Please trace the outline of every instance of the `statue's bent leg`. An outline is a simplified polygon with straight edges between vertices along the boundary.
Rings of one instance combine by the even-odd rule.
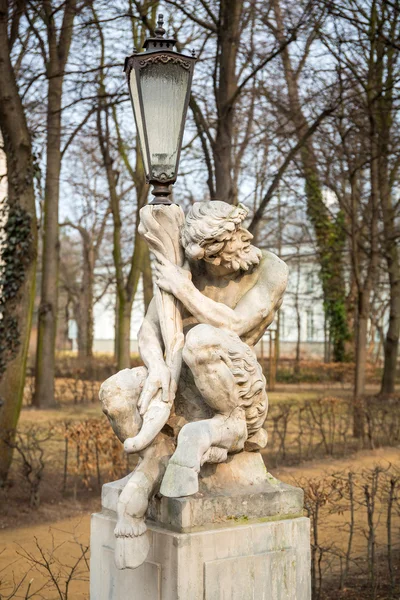
[[[145,517],[148,506],[149,500],[156,492],[163,476],[169,459],[173,451],[174,447],[172,439],[160,433],[155,441],[142,452],[142,459],[130,478],[119,498],[117,506],[117,522],[115,530],[116,542],[115,560],[117,568],[121,569],[128,568],[135,568],[141,565],[147,557],[149,546]]]
[[[227,457],[227,453],[243,449],[247,434],[247,429],[243,409],[237,408],[230,416],[216,414],[213,418],[186,424],[179,433],[177,449],[170,460],[160,490],[163,495],[169,497],[179,497],[193,494],[198,491],[198,475],[201,465],[207,462],[223,462]]]
[[[183,427],[179,435],[177,448],[169,463],[161,488],[161,494],[172,497],[190,495],[198,491],[198,473],[202,464],[210,459],[215,463],[216,448],[230,452],[242,450],[249,434],[251,435],[261,427],[265,419],[267,408],[267,399],[265,391],[265,380],[252,350],[234,333],[207,325],[198,325],[188,333],[183,354],[184,360],[191,370],[197,387],[206,403],[217,413],[213,418],[188,424]],[[224,452],[220,452],[220,457],[223,461]]]

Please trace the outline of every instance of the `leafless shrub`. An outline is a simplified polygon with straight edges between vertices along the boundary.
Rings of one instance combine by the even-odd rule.
[[[23,576],[17,581],[13,573],[12,581],[6,580],[0,580],[0,600],[10,600],[18,597],[27,600],[34,597],[34,593],[37,596],[36,592],[31,591],[33,580],[29,580],[26,585],[27,576],[25,575]],[[22,592],[22,596],[19,594]],[[22,589],[25,588],[25,591]]]
[[[34,579],[29,577],[29,570],[17,578],[13,570],[10,576],[6,576],[5,572],[10,570],[13,564],[11,564],[0,570],[0,600],[10,600],[13,598],[17,598],[25,600],[36,597],[36,598],[41,597],[41,593],[47,586],[47,582],[38,587],[34,585]],[[0,553],[0,555],[4,552],[4,548]]]
[[[387,511],[386,520],[387,542],[387,548],[388,568],[391,588],[394,589],[395,585],[395,578],[393,560],[393,512],[397,506],[397,513],[399,513],[400,504],[399,501],[399,496],[400,474],[390,475],[387,481]]]
[[[64,442],[63,489],[66,492],[68,485],[68,478],[72,476],[76,480],[82,481],[86,488],[94,486],[100,487],[104,481],[116,479],[127,474],[129,469],[128,458],[123,449],[122,445],[110,429],[108,422],[104,419],[89,419],[79,422],[66,422],[60,427]]]
[[[323,599],[334,581],[340,591],[344,589],[351,576],[367,581],[371,599],[377,598],[380,588],[389,581],[389,586],[393,593],[399,588],[400,582],[396,580],[396,571],[394,567],[394,557],[400,549],[399,529],[400,523],[400,470],[389,464],[387,467],[378,466],[357,472],[337,472],[318,479],[301,479],[296,482],[305,491],[305,510],[311,521],[312,529],[311,546],[312,586],[313,600]],[[326,528],[327,515],[336,515],[341,518],[335,526],[341,535],[332,536]],[[356,548],[354,542],[357,533],[357,540],[365,538],[365,546]]]
[[[368,442],[371,449],[383,444],[390,445],[394,445],[400,441],[400,396],[394,396],[383,398],[379,396],[369,396],[365,398],[365,418]]]
[[[56,545],[52,536],[52,546],[48,549],[43,548],[35,536],[35,540],[36,552],[29,552],[21,546],[18,554],[27,561],[33,571],[37,571],[46,581],[46,596],[41,596],[47,600],[74,600],[74,592],[71,584],[75,581],[88,581],[89,565],[89,546],[81,543],[76,538],[71,542],[62,542]],[[67,544],[72,547],[68,554],[72,557],[69,565],[59,558],[59,549]]]
[[[57,380],[55,388],[55,396],[58,404],[62,404],[67,402],[71,402],[74,404],[93,404],[98,402],[98,395],[100,386],[100,382],[96,381],[83,379],[82,377],[84,373],[83,370],[77,370],[72,378]]]
[[[273,447],[277,448],[277,452],[281,455],[283,461],[286,457],[288,425],[292,416],[292,412],[293,406],[287,403],[279,404],[279,409],[271,414],[270,419],[273,425],[272,438],[271,442]]]
[[[322,508],[329,502],[334,491],[334,487],[325,485],[324,481],[311,480],[305,490],[305,510],[313,525],[312,530],[311,557],[312,591],[312,596],[313,600],[319,600],[321,596],[324,567],[323,563],[325,555],[329,552],[330,547],[322,546],[319,539],[320,529],[320,524]]]
[[[54,437],[54,428],[45,428],[35,425],[31,425],[23,429],[19,429],[13,436],[8,436],[7,441],[8,445],[12,448],[16,454],[16,461],[19,465],[19,473],[23,481],[27,484],[29,492],[29,503],[31,507],[36,508],[40,505],[40,487],[43,477],[43,473],[46,465],[45,456],[45,444]]]
[[[269,443],[267,449],[268,457],[277,465],[283,462],[299,462],[319,456],[342,456],[347,454],[349,450],[356,450],[360,448],[360,440],[353,438],[352,431],[353,405],[347,400],[335,397],[324,397],[316,400],[302,403],[296,402],[282,402],[271,405],[267,422],[270,430]],[[400,440],[400,398],[392,398],[388,404],[384,403],[379,397],[369,398],[363,403],[367,428],[366,444],[370,449],[385,445],[396,445]]]

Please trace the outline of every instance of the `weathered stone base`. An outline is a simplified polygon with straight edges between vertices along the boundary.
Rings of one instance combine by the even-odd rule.
[[[114,534],[115,518],[109,514],[96,514],[92,516],[91,537],[91,600],[310,600],[310,561],[309,520],[304,517],[275,521],[260,522],[191,533],[179,533],[149,525],[150,552],[145,564],[134,570],[117,570],[114,563],[115,538]]]
[[[267,471],[260,454],[245,452],[229,457],[225,464],[205,465],[201,470],[199,493],[183,498],[154,497],[149,505],[147,525],[149,531],[139,538],[127,538],[122,549],[134,557],[150,547],[146,562],[136,569],[116,570],[114,559],[116,540],[114,534],[118,498],[128,478],[104,485],[102,493],[102,513],[92,515],[91,538],[91,600],[311,600],[309,519],[303,517],[303,491],[274,479]]]

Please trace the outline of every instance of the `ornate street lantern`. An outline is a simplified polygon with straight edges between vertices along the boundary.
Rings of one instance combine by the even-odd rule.
[[[125,67],[135,119],[147,181],[153,185],[154,204],[171,204],[169,197],[171,184],[176,181],[185,122],[189,100],[195,57],[182,54],[174,50],[176,39],[164,38],[163,15],[159,15],[154,37],[148,38],[144,43],[145,52],[133,54],[125,59]]]

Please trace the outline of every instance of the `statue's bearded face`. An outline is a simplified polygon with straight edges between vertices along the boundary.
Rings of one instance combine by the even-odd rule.
[[[261,257],[261,251],[250,243],[253,238],[252,234],[244,228],[240,227],[234,231],[229,239],[224,242],[222,247],[214,254],[206,251],[204,258],[205,261],[218,266],[222,266],[230,270],[238,271],[239,270],[247,271],[252,267],[259,264]]]

